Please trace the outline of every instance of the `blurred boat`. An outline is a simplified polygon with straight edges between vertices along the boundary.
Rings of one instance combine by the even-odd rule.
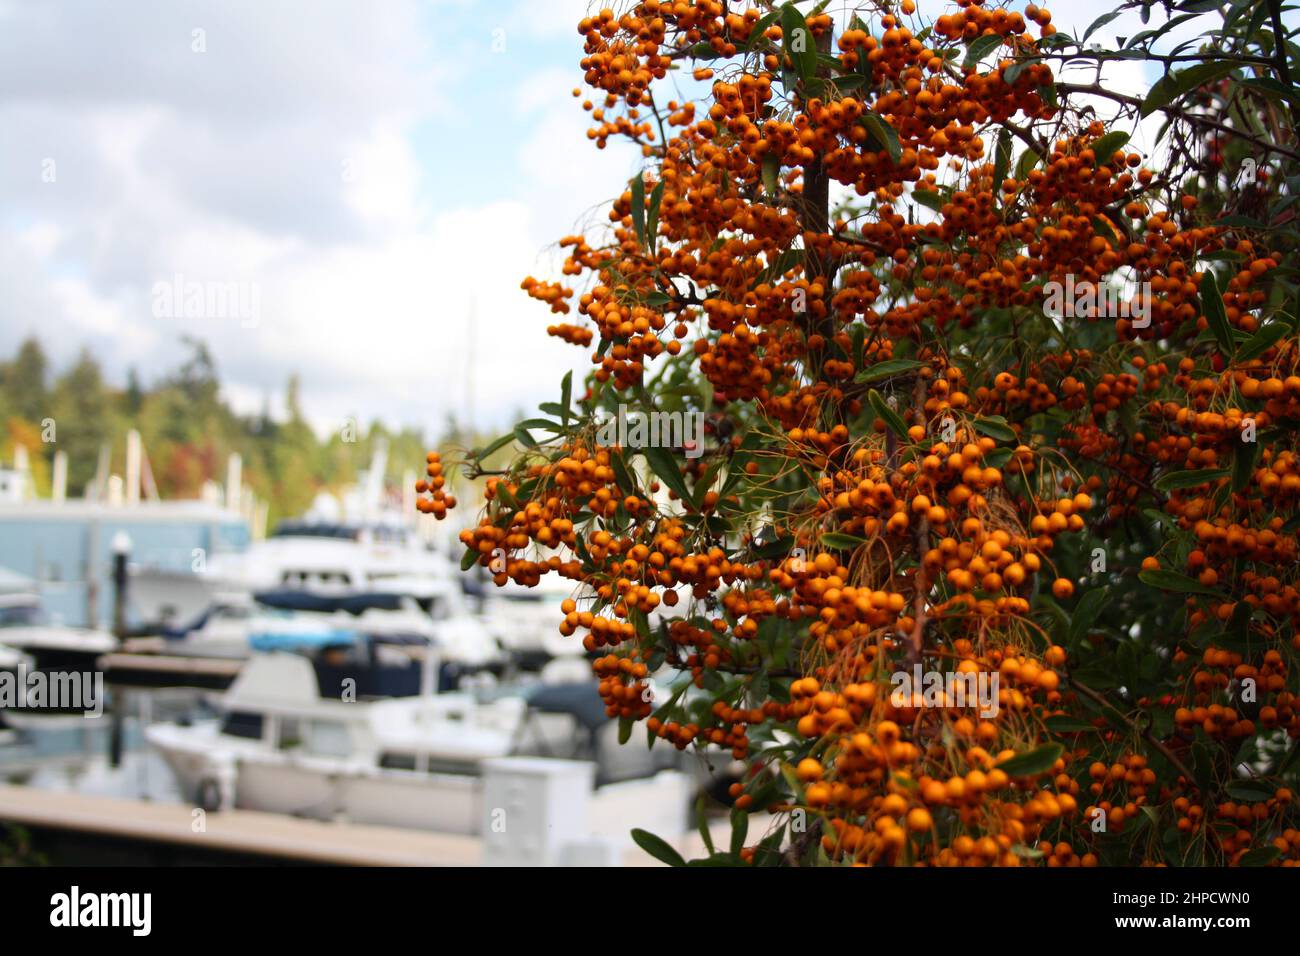
[[[423,602],[405,592],[374,592],[342,595],[294,590],[269,591],[251,595],[238,592],[222,595],[197,618],[183,627],[164,630],[169,654],[245,659],[253,650],[266,649],[268,640],[329,633],[361,635],[387,643],[405,643],[433,648],[444,662],[466,671],[490,668],[501,662],[501,650],[486,628],[466,611],[459,591],[448,581],[440,593],[429,592]]]
[[[230,806],[322,818],[467,834],[477,832],[481,815],[480,767],[484,760],[512,754],[597,760],[597,784],[611,787],[650,777],[677,764],[677,754],[666,747],[654,752],[617,745],[617,724],[606,718],[594,684],[538,686],[525,693],[498,692],[487,697],[450,692],[373,701],[345,702],[330,694],[307,657],[288,653],[256,653],[219,703],[220,718],[191,725],[155,724],[144,735],[172,769],[182,794],[209,810]],[[602,753],[614,756],[614,765],[601,768]]]
[[[8,592],[0,595],[0,644],[30,656],[34,667],[41,669],[66,669],[93,670],[98,656],[114,651],[120,642],[112,635],[98,629],[70,627],[52,623],[42,607],[40,595],[33,592]]]

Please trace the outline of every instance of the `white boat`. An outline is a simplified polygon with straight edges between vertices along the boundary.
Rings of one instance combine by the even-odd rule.
[[[561,604],[579,593],[579,585],[570,580],[546,575],[537,587],[529,588],[510,581],[502,587],[487,585],[482,595],[481,612],[483,623],[505,650],[521,663],[542,663],[553,658],[578,657],[584,654],[581,638],[559,634],[558,627],[565,616]]]
[[[31,657],[36,668],[76,667],[92,671],[99,656],[117,649],[119,642],[112,634],[96,629],[68,627],[50,622],[42,607],[39,594],[30,592],[11,592],[0,595],[0,643]]]
[[[501,649],[486,628],[469,614],[460,591],[447,581],[439,589],[428,589],[422,601],[400,588],[396,591],[341,595],[292,590],[223,594],[197,619],[184,627],[164,631],[170,639],[169,654],[243,659],[269,638],[281,638],[290,643],[295,636],[307,638],[330,634],[374,638],[384,643],[409,643],[433,648],[442,661],[465,671],[490,667],[501,661]]]
[[[291,653],[255,654],[219,703],[220,718],[191,725],[154,724],[144,734],[174,772],[182,795],[209,809],[231,806],[312,817],[467,834],[478,832],[482,809],[481,762],[494,757],[528,754],[573,758],[581,719],[552,707],[545,714],[534,714],[522,696],[502,696],[486,701],[458,692],[374,701],[347,702],[324,696],[311,660]],[[653,755],[641,748],[622,748],[638,750],[642,765],[634,776],[625,765],[615,777],[596,775],[614,788],[634,779],[648,779],[664,766],[665,749]],[[617,734],[617,724],[605,720],[600,732]]]

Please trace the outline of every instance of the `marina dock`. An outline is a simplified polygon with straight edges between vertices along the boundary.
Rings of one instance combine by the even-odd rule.
[[[0,786],[0,823],[18,825],[39,836],[41,845],[53,847],[50,864],[205,864],[367,866],[481,866],[484,842],[475,837],[339,822],[326,822],[240,809],[206,813],[201,830],[195,827],[195,811],[188,806],[16,786]],[[659,865],[633,844],[621,854],[626,866]],[[702,840],[692,833],[678,847],[688,857],[702,854]],[[725,824],[718,824],[715,840],[725,840]]]

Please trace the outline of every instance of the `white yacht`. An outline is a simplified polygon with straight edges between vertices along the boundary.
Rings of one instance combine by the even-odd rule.
[[[231,806],[312,817],[468,834],[477,832],[482,815],[479,764],[489,758],[524,753],[570,757],[585,715],[563,712],[554,699],[537,715],[521,695],[501,696],[487,701],[459,692],[369,701],[346,701],[326,695],[312,661],[294,653],[255,654],[219,703],[220,718],[191,725],[154,724],[144,734],[173,770],[183,795],[210,810]],[[636,774],[623,767],[615,778],[605,774],[605,783],[652,776],[664,760],[636,747],[643,755]],[[617,734],[617,725],[604,719],[600,730]],[[600,710],[593,684],[585,689]]]

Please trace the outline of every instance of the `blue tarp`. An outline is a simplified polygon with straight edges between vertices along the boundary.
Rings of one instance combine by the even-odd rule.
[[[343,629],[324,629],[320,631],[299,632],[291,631],[278,631],[253,633],[249,635],[249,644],[252,649],[260,651],[289,650],[301,648],[318,648],[331,646],[355,644],[360,638],[360,634],[355,631]]]

